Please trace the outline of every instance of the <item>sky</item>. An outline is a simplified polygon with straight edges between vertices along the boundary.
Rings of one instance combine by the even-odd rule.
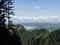
[[[59,18],[60,20],[60,0],[14,0],[14,8],[15,16],[11,16],[14,18],[12,18],[13,22],[17,23],[30,22],[54,22],[52,23],[59,22],[60,24]]]

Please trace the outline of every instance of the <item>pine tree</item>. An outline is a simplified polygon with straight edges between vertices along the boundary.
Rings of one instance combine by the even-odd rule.
[[[9,19],[11,18],[10,15],[14,15],[13,8],[12,3],[13,5],[13,0],[0,0],[0,45],[21,45],[21,43],[19,39],[21,38],[17,35],[16,34],[14,31],[14,29],[12,27],[12,21]],[[5,23],[6,19],[4,18],[8,18],[8,30],[6,27]],[[13,30],[13,34],[11,36],[9,32],[10,29]]]

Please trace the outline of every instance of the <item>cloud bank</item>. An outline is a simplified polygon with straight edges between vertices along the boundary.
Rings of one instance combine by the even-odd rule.
[[[50,21],[48,20],[52,21],[56,21],[60,19],[60,16],[12,16],[11,14],[12,19],[17,19],[21,21],[21,20],[26,21]]]

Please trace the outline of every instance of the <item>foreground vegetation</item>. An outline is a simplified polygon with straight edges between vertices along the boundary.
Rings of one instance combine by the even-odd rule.
[[[18,27],[21,29],[18,29],[20,31],[17,31],[17,33],[21,39],[22,45],[60,45],[60,29],[55,30],[51,31],[47,31],[49,30],[43,28],[38,30],[37,29],[35,30],[29,31],[25,29],[22,25],[15,25],[17,26],[13,26],[17,29]],[[20,27],[21,27],[22,28],[20,28]]]

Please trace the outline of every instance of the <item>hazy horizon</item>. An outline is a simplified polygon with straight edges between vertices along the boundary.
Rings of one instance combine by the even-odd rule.
[[[14,18],[12,18],[13,22],[19,23],[19,22],[23,23],[24,22],[29,22],[27,23],[32,22],[40,22],[51,23],[55,22],[53,23],[60,23],[60,5],[59,7],[60,3],[60,0],[15,0],[14,7],[15,5],[14,11],[15,9],[15,16],[11,16]]]

